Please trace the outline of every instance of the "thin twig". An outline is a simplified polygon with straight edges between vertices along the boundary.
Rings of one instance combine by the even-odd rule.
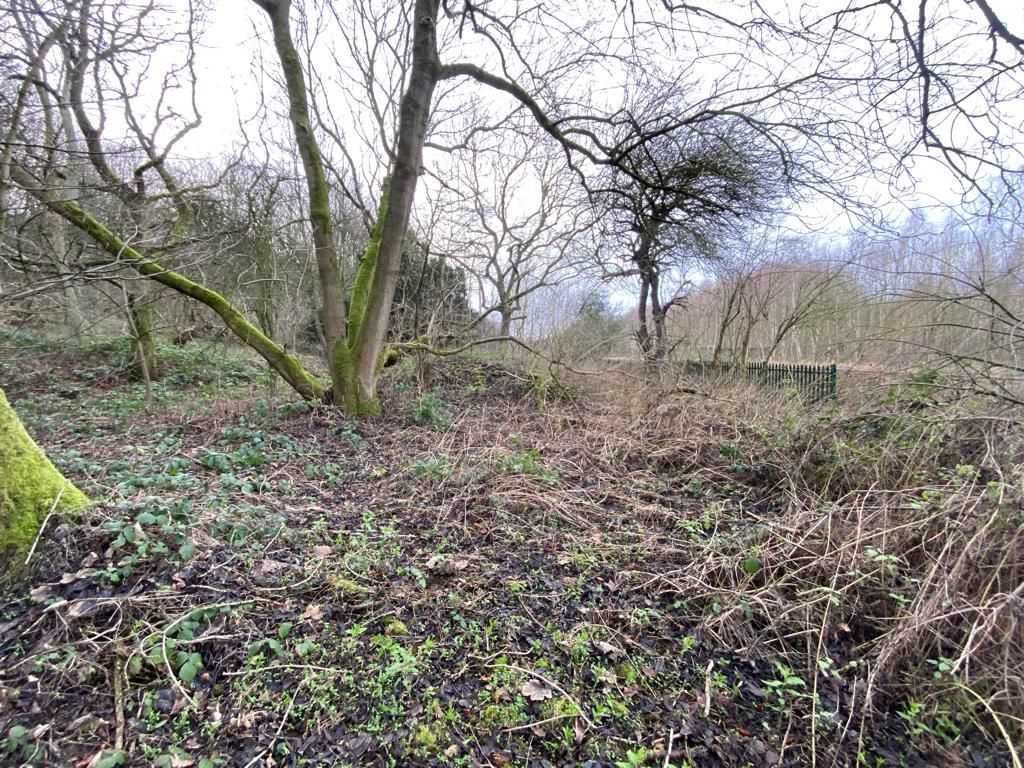
[[[123,662],[119,654],[114,658],[113,686],[115,727],[114,750],[123,751],[124,747],[125,725],[124,711],[123,668]]]
[[[662,768],[668,768],[670,762],[675,734],[674,731],[674,727],[670,727],[669,735],[664,759]]]
[[[703,714],[706,719],[710,713],[710,704],[711,700],[710,696],[711,682],[711,674],[714,664],[714,659],[709,659],[709,660],[705,674],[705,698]]]
[[[30,560],[36,549],[48,522],[53,515],[66,487],[65,485],[61,485],[56,497],[53,502],[49,511],[42,523],[25,560],[25,565],[28,565]]]

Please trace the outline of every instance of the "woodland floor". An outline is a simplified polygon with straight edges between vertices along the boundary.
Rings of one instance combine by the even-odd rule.
[[[29,429],[65,473],[101,503],[81,521],[50,520],[30,563],[3,586],[0,620],[0,763],[63,766],[603,766],[1006,765],[997,745],[966,729],[951,748],[935,751],[898,701],[870,715],[859,708],[858,689],[842,671],[857,660],[857,626],[841,625],[826,638],[838,671],[813,683],[757,641],[758,617],[676,587],[677,576],[694,567],[709,536],[740,536],[769,511],[754,474],[730,474],[712,421],[670,452],[632,433],[629,419],[608,405],[537,388],[530,376],[490,363],[463,359],[437,365],[436,394],[420,398],[409,371],[398,371],[387,381],[383,416],[350,423],[337,412],[268,394],[262,370],[248,362],[226,362],[214,374],[198,357],[157,384],[158,404],[147,413],[141,393],[103,355],[51,351],[9,364],[0,379]],[[755,628],[742,648],[702,619],[725,610]]]

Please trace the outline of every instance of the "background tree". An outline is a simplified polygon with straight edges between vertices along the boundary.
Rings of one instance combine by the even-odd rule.
[[[479,311],[474,323],[483,323],[493,316],[498,318],[496,333],[507,352],[514,321],[523,322],[527,299],[534,292],[581,273],[587,256],[580,247],[581,234],[592,225],[592,214],[580,187],[561,159],[543,139],[513,129],[474,135],[460,153],[460,160],[442,180],[449,199],[437,203],[446,207],[444,247],[452,260],[462,266],[474,284]]]
[[[427,337],[434,343],[439,339],[458,341],[470,326],[474,314],[469,305],[465,271],[444,255],[431,253],[429,243],[412,238],[403,254],[399,278],[392,307],[391,330],[393,340],[408,342]]]
[[[680,291],[688,269],[700,259],[712,258],[716,241],[727,236],[727,231],[764,208],[779,186],[771,175],[770,153],[758,152],[756,140],[739,121],[714,121],[697,129],[666,132],[634,149],[621,168],[613,169],[601,192],[606,201],[605,248],[622,248],[625,267],[608,269],[608,277],[635,277],[639,287],[637,343],[645,360],[658,364],[666,359],[668,348],[666,320],[669,309],[682,298]],[[641,132],[658,135],[660,126],[671,125],[672,113],[664,112],[647,118]],[[672,291],[666,291],[666,283],[675,283]]]

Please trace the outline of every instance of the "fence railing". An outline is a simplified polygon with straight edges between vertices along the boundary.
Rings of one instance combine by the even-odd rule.
[[[779,363],[749,363],[743,366],[730,362],[723,362],[717,365],[707,362],[685,361],[679,365],[685,375],[703,378],[736,376],[741,375],[750,381],[766,386],[783,389],[790,388],[797,390],[805,399],[812,401],[835,399],[837,395],[837,368],[835,364],[821,365],[799,365]]]

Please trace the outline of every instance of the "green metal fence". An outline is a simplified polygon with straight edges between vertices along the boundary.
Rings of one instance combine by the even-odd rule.
[[[805,399],[812,401],[835,399],[837,394],[837,368],[835,364],[823,365],[802,365],[767,363],[749,363],[742,367],[730,362],[724,362],[718,365],[695,361],[685,361],[680,365],[685,375],[703,378],[722,377],[742,375],[748,380],[766,386],[784,389],[789,388],[797,390]]]

